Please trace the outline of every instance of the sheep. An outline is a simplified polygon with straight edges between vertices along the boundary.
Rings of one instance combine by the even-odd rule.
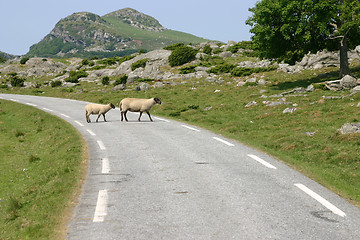
[[[138,119],[139,123],[143,112],[147,113],[150,119],[150,121],[153,121],[151,117],[149,112],[151,108],[154,104],[161,104],[161,102],[158,98],[154,97],[156,98],[147,99],[127,98],[122,99],[120,103],[121,119],[122,122],[125,115],[125,120],[128,121],[127,116],[126,118],[127,111],[136,112],[140,112],[140,115]]]
[[[95,104],[90,104],[86,105],[85,110],[86,120],[89,124],[91,121],[89,116],[92,114],[98,114],[98,116],[96,120],[97,123],[99,118],[102,114],[105,122],[106,122],[105,114],[110,110],[115,108],[115,106],[111,103],[107,104],[109,105]]]

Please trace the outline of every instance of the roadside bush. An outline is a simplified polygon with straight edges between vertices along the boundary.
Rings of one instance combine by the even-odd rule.
[[[181,47],[177,47],[171,54],[168,59],[171,67],[178,66],[182,65],[191,61],[194,60],[197,52],[197,50],[187,46],[179,46]]]
[[[102,79],[102,84],[105,85],[109,85],[109,80],[110,80],[108,76],[104,76]]]
[[[143,67],[145,67],[147,62],[149,59],[147,58],[143,59],[141,59],[135,62],[131,65],[131,70],[133,71],[138,68],[141,67],[145,68]]]
[[[5,63],[6,61],[6,59],[2,56],[0,54],[0,63]]]
[[[121,84],[126,84],[128,77],[127,75],[122,75],[121,77],[114,82],[114,86]]]

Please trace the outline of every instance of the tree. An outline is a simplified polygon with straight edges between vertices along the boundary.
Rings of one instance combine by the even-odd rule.
[[[347,54],[348,49],[360,44],[360,0],[306,0],[302,1],[292,0],[262,0],[256,4],[254,8],[249,9],[253,14],[245,23],[251,26],[250,32],[253,33],[252,39],[262,58],[273,58],[293,64],[309,52],[314,53],[317,51],[325,49],[330,50],[340,50],[340,75],[342,76],[350,73]]]

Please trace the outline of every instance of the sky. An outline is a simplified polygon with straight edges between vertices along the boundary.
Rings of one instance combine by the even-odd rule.
[[[254,7],[258,0],[224,0],[220,1],[198,0],[184,0],[176,2],[165,0],[63,0],[59,1],[39,0],[15,0],[11,1],[1,0],[0,27],[0,51],[16,55],[22,55],[27,53],[32,45],[37,43],[43,39],[55,26],[58,21],[76,12],[90,12],[102,16],[114,11],[125,8],[132,8],[138,11],[151,16],[158,20],[165,28],[192,34],[201,37],[212,40],[218,40],[226,43],[230,40],[237,41],[250,40],[251,36],[249,32],[250,27],[244,23],[251,15],[248,9]]]

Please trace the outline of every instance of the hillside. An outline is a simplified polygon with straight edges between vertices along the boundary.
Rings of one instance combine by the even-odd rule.
[[[196,58],[181,66],[170,67],[170,57],[176,50],[163,49],[130,56],[91,60],[76,58],[65,59],[31,58],[23,64],[15,61],[0,65],[0,92],[12,94],[25,94],[69,98],[100,103],[112,103],[118,106],[120,99],[127,97],[138,97],[143,98],[158,97],[165,103],[152,109],[152,114],[170,118],[206,128],[260,149],[275,156],[360,207],[359,147],[360,139],[360,47],[348,52],[352,75],[339,80],[339,52],[322,52],[305,56],[297,65],[281,64],[256,58],[256,52],[245,47],[252,47],[250,42],[236,43],[232,42],[220,45],[210,42],[188,47],[196,50]],[[178,46],[179,50],[185,46]]]
[[[137,52],[141,49],[149,51],[161,48],[168,45],[179,42],[190,43],[199,43],[207,40],[190,34],[167,29],[160,24],[156,19],[130,8],[126,8],[107,14],[102,17],[92,13],[86,12],[75,13],[59,21],[51,32],[47,35],[38,43],[30,47],[30,51],[26,55],[30,57],[85,57],[96,56],[103,57],[122,56]]]

